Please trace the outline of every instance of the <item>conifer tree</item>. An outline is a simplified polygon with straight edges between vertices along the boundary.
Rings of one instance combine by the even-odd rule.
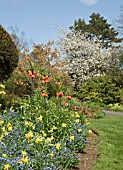
[[[113,45],[111,44],[114,43],[118,43],[122,41],[122,38],[118,38],[117,35],[118,37],[118,33],[112,26],[112,25],[107,22],[107,20],[98,13],[93,13],[90,15],[90,19],[88,24],[85,24],[87,23],[83,20],[79,19],[77,20],[79,21],[75,20],[74,24],[75,25],[70,27],[70,30],[75,29],[73,30],[80,31],[82,33],[88,32],[90,34],[91,38],[95,38],[96,37],[100,40],[102,41],[103,47],[107,48]]]

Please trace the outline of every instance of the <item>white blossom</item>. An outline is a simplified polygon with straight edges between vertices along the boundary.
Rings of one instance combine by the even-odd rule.
[[[78,86],[80,85],[89,78],[91,77],[98,76],[105,74],[106,70],[109,68],[112,61],[112,52],[113,54],[115,50],[111,50],[113,49],[111,48],[106,49],[102,48],[101,41],[96,38],[95,39],[91,39],[87,33],[83,34],[80,33],[73,30],[71,33],[69,33],[63,30],[61,30],[61,35],[57,41],[57,44],[59,47],[61,54],[65,56],[66,62],[67,63],[65,67],[67,72],[74,81],[76,86]]]

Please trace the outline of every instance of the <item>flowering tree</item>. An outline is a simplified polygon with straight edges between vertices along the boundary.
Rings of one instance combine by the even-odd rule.
[[[57,43],[59,46],[60,50],[65,56],[66,61],[67,63],[65,67],[67,72],[69,75],[74,81],[75,87],[79,86],[80,85],[89,78],[96,76],[104,75],[112,62],[113,60],[114,62],[113,55],[114,57],[116,53],[116,49],[113,47],[106,49],[102,48],[101,41],[96,38],[95,39],[91,39],[88,35],[86,32],[86,34],[82,34],[79,32],[77,32],[74,30],[73,29],[71,33],[66,32],[62,30],[61,32],[61,36],[58,40]],[[114,50],[111,49],[113,48]]]

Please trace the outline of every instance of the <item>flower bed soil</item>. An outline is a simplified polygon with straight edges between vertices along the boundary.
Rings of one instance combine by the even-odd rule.
[[[86,148],[85,148],[83,153],[77,153],[77,155],[76,155],[78,158],[80,162],[78,163],[80,164],[76,165],[78,166],[69,170],[91,170],[91,169],[98,158],[98,153],[97,149],[98,151],[99,139],[98,134],[93,131],[94,132],[90,135],[89,136],[87,139],[87,144]]]

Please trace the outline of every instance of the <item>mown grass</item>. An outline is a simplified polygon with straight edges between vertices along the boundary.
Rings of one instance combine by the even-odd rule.
[[[106,116],[105,118],[101,119],[92,119],[90,120],[91,124],[91,128],[98,133],[99,133],[99,138],[100,140],[98,152],[99,152],[99,157],[94,166],[92,169],[93,170],[123,170],[123,117],[121,116]]]

